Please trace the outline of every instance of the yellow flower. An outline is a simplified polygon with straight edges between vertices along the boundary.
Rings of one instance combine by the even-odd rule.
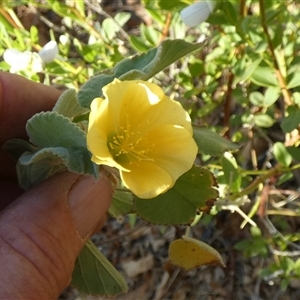
[[[164,94],[160,87],[152,83],[137,80],[131,81],[120,81],[117,79],[103,88],[104,99],[98,97],[92,101],[87,138],[87,145],[92,154],[92,161],[100,165],[105,165],[118,168],[124,185],[140,198],[152,198],[170,189],[178,178],[192,167],[197,153],[197,147],[193,137],[191,122],[189,116],[179,103],[171,99]]]

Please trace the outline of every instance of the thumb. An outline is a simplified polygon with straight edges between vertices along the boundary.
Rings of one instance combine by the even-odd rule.
[[[0,299],[56,299],[69,282],[76,258],[88,237],[98,230],[105,220],[105,215],[110,203],[112,195],[111,183],[103,175],[98,181],[90,176],[85,176],[64,172],[49,179],[33,188],[21,196],[8,207],[0,213]]]

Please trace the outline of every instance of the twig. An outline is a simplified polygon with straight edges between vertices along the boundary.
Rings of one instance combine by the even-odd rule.
[[[227,88],[227,91],[224,104],[224,119],[223,123],[225,128],[228,128],[224,135],[225,137],[230,138],[231,133],[230,132],[230,128],[229,123],[231,115],[231,109],[232,91],[233,91],[232,87],[234,78],[234,74],[231,72],[229,72]]]
[[[113,18],[101,8],[99,4],[96,6],[91,3],[87,0],[84,1],[86,5],[97,13],[113,20],[114,23],[119,27],[120,31],[123,36],[127,41],[129,40],[129,36],[127,34],[123,29],[121,25]]]
[[[162,33],[159,43],[160,43],[165,39],[167,38],[172,19],[172,13],[170,12],[168,12],[166,18],[165,24],[163,30],[162,29]]]
[[[240,14],[242,17],[246,17],[247,15],[247,9],[246,2],[245,0],[241,0],[240,3]]]
[[[270,52],[272,57],[275,70],[280,87],[284,98],[285,104],[288,106],[292,104],[291,95],[288,89],[287,90],[287,85],[285,80],[282,74],[276,57],[275,52],[270,35],[269,36],[268,28],[266,24],[265,8],[264,3],[265,0],[259,0],[260,11],[262,27],[267,39],[268,44]]]

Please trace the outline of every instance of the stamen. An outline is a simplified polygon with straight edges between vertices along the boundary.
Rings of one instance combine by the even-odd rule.
[[[141,131],[138,130],[136,131],[131,130],[131,125],[128,123],[125,129],[122,125],[109,139],[108,144],[109,149],[113,156],[118,162],[122,164],[127,163],[131,164],[140,162],[144,160],[149,161],[153,161],[153,159],[148,156],[149,151],[154,147],[154,143],[149,143],[145,137],[141,136]],[[141,143],[142,145],[143,148],[141,148]]]

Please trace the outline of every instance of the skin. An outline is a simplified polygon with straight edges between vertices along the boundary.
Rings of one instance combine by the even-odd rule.
[[[69,284],[75,261],[86,240],[104,225],[106,212],[112,199],[112,188],[108,179],[104,175],[97,181],[90,176],[82,176],[66,172],[58,174],[25,192],[20,189],[17,184],[15,169],[15,164],[1,148],[0,153],[0,293],[0,299],[57,299],[62,290]],[[37,112],[51,110],[60,94],[56,89],[30,81],[22,77],[7,73],[0,72],[0,145],[12,138],[26,138],[25,124],[28,119]]]

